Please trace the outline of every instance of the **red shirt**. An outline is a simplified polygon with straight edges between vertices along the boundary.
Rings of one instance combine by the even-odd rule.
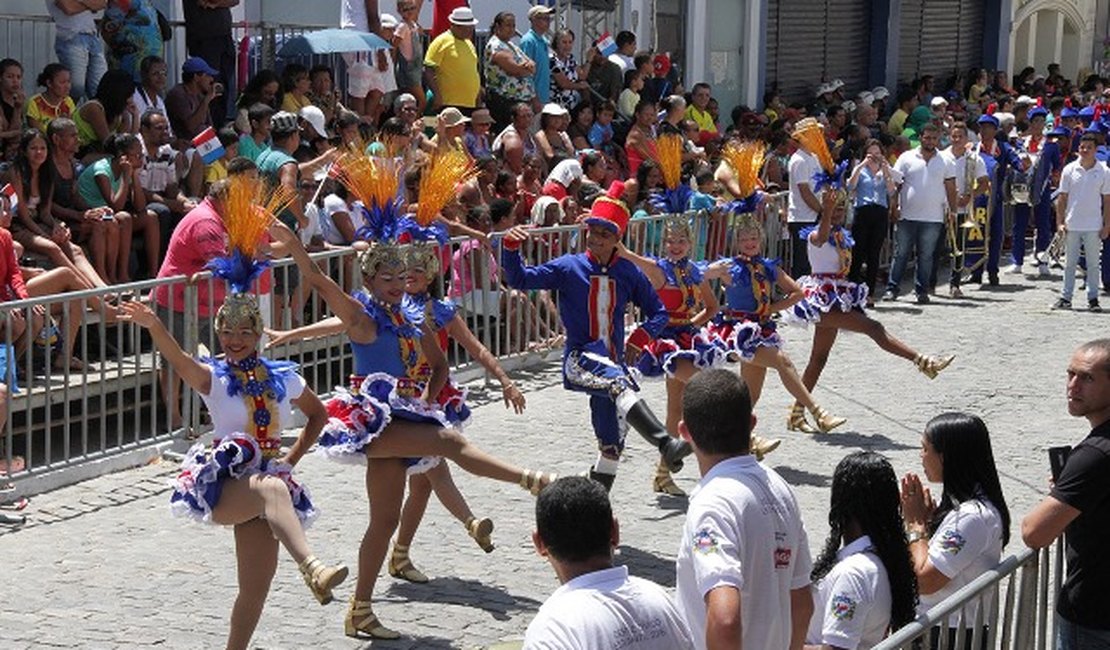
[[[205,271],[209,260],[228,253],[228,236],[223,221],[210,199],[206,198],[184,217],[175,229],[171,237],[166,255],[157,277],[164,278],[181,275],[190,276]],[[223,281],[217,279],[211,282],[203,281],[197,284],[198,308],[197,317],[208,317],[222,305],[227,288]],[[172,284],[172,306],[175,311],[185,311],[185,282]],[[152,292],[155,303],[169,309],[171,285],[159,285]],[[258,289],[260,293],[268,293],[270,289],[270,271],[260,276]],[[211,286],[211,300],[208,294]]]
[[[0,301],[7,301],[21,299],[29,298],[26,288],[18,263],[12,237],[8,230],[0,228]]]
[[[429,38],[433,39],[440,34],[450,29],[450,23],[448,18],[453,9],[468,6],[467,0],[434,0],[434,11],[433,26]]]

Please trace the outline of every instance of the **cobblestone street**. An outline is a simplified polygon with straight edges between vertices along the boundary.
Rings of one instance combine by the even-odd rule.
[[[842,334],[815,395],[830,412],[850,418],[842,433],[806,437],[783,429],[789,398],[775,376],[769,377],[757,411],[759,434],[784,438],[781,448],[765,460],[797,488],[814,551],[824,542],[829,482],[834,466],[845,453],[865,447],[889,455],[898,473],[919,471],[919,434],[928,419],[945,410],[966,410],[983,416],[992,432],[995,453],[1014,521],[1008,554],[1020,548],[1019,520],[1045,491],[1048,472],[1046,447],[1075,442],[1087,433],[1087,422],[1067,416],[1064,399],[1065,369],[1071,349],[1083,341],[1107,335],[1110,314],[1048,311],[1062,282],[1058,272],[1046,279],[1003,277],[1008,284],[991,291],[969,288],[965,299],[935,298],[932,304],[881,303],[875,315],[896,335],[926,354],[957,354],[954,364],[932,382],[908,362],[886,355],[863,336]],[[163,461],[33,497],[23,529],[0,529],[0,550],[5,578],[0,585],[0,626],[3,648],[222,648],[236,583],[231,531],[173,520],[169,515],[167,482],[176,465]],[[517,487],[474,478],[453,467],[454,477],[477,514],[494,518],[496,551],[486,556],[442,507],[433,503],[413,546],[413,562],[433,579],[429,585],[415,585],[384,577],[377,586],[375,610],[385,624],[406,634],[405,641],[367,643],[344,638],[342,623],[367,512],[362,470],[309,455],[298,469],[323,514],[308,534],[318,556],[352,566],[352,578],[337,590],[337,602],[322,608],[309,595],[292,561],[284,554],[254,642],[257,648],[479,648],[520,639],[538,607],[557,584],[553,571],[532,549],[533,497]],[[485,449],[524,466],[567,474],[585,471],[596,455],[585,396],[564,391],[555,364],[515,374],[529,401],[525,415],[517,417],[503,407],[499,393],[472,390],[477,409],[468,435]],[[674,587],[673,567],[686,500],[658,497],[649,490],[657,453],[633,432],[612,496],[623,538],[618,561],[629,566],[632,573]],[[781,330],[799,371],[805,366],[811,332],[793,327]],[[663,383],[649,383],[643,392],[661,418],[664,412]],[[677,480],[688,492],[698,479],[695,463],[689,462]]]

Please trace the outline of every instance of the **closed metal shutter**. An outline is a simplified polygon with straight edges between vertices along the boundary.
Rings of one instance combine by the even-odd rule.
[[[808,0],[769,0],[767,15],[767,49],[765,63],[766,88],[776,87],[786,102],[812,100],[817,86],[823,82],[838,78],[846,83],[845,96],[852,96],[867,86],[870,39],[870,3],[857,0],[825,0],[819,3]]]
[[[947,0],[905,0],[902,5],[900,28],[899,82],[906,83],[925,75],[934,75],[938,89],[944,86],[956,73],[981,64],[983,43],[984,4],[982,0],[973,1]]]

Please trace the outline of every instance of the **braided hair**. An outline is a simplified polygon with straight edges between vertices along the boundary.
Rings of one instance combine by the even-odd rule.
[[[815,582],[826,576],[837,562],[837,553],[841,546],[848,525],[854,522],[863,534],[869,536],[873,546],[873,551],[887,571],[892,596],[890,623],[892,630],[901,627],[914,619],[917,602],[917,582],[905,537],[901,513],[898,482],[889,460],[879,454],[868,451],[860,451],[848,455],[839,462],[833,475],[829,514],[830,533],[811,573],[811,579]]]

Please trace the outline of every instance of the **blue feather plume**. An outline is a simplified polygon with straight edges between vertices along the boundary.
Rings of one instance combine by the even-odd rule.
[[[825,189],[839,190],[845,188],[847,168],[849,163],[846,159],[836,166],[831,173],[824,172],[823,170],[815,174],[813,178],[814,184],[813,190],[815,194]]]
[[[679,183],[674,189],[668,188],[661,191],[652,192],[649,198],[650,204],[655,208],[665,213],[672,214],[680,214],[687,211],[693,191],[688,184],[683,183]]]
[[[731,201],[723,206],[726,213],[733,213],[737,214],[754,213],[763,197],[763,193],[758,190],[746,198]]]
[[[207,263],[206,268],[212,272],[214,276],[225,280],[233,293],[246,293],[250,291],[253,283],[269,265],[269,260],[256,260],[246,255],[240,249],[235,249],[228,255],[214,258]]]
[[[421,226],[412,216],[406,216],[401,218],[398,224],[399,237],[416,242],[435,242],[442,245],[447,243],[449,239],[446,224],[438,221],[433,222],[427,227]]]

